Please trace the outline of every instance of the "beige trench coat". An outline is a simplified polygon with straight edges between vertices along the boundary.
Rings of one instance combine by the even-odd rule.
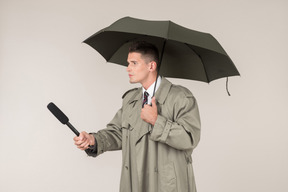
[[[88,154],[92,156],[97,156],[105,151],[122,150],[122,169],[120,185],[120,192],[196,192],[191,155],[193,150],[198,144],[200,137],[200,120],[197,103],[194,97],[190,91],[184,87],[171,84],[167,79],[162,78],[161,84],[155,95],[158,111],[158,117],[154,127],[141,119],[140,117],[142,101],[142,88],[134,89],[127,92],[123,97],[123,103],[122,107],[117,113],[113,119],[107,126],[107,128],[93,134],[97,141],[97,154]]]

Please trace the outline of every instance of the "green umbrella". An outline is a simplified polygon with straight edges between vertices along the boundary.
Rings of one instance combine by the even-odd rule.
[[[232,76],[240,75],[237,69],[228,55],[216,39],[210,34],[197,31],[186,28],[169,21],[148,21],[129,17],[125,17],[120,19],[86,39],[85,42],[96,50],[109,62],[127,66],[127,58],[129,45],[133,41],[146,41],[152,43],[158,47],[160,54],[160,59],[161,67],[159,74],[167,77],[188,79],[202,81],[208,83],[216,79]]]

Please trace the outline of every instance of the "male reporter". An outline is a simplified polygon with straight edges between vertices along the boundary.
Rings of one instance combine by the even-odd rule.
[[[200,140],[200,119],[196,100],[192,94],[187,88],[170,83],[165,77],[157,77],[157,66],[159,61],[158,50],[154,45],[144,42],[136,42],[131,45],[127,59],[128,65],[127,70],[129,77],[131,83],[140,83],[142,87],[130,90],[125,93],[122,98],[122,106],[111,121],[106,128],[94,133],[89,134],[85,132],[80,133],[79,137],[75,137],[74,140],[77,147],[82,150],[86,150],[87,154],[95,157],[107,151],[118,150],[122,150],[122,169],[120,187],[120,192],[156,192],[163,191],[196,192],[191,155]],[[154,86],[156,86],[156,96],[152,98]]]

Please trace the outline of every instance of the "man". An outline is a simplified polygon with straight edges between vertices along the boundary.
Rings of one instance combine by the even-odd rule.
[[[191,155],[193,150],[198,144],[200,137],[200,119],[196,100],[190,91],[184,87],[171,84],[168,80],[163,77],[158,77],[155,96],[152,98],[155,81],[157,77],[158,51],[155,46],[145,42],[137,42],[132,44],[129,50],[127,71],[130,79],[130,83],[140,83],[143,88],[138,88],[127,91],[123,96],[122,107],[105,129],[89,134],[83,131],[79,137],[74,138],[75,144],[82,150],[86,150],[87,154],[95,157],[106,151],[117,150],[122,149],[122,169],[120,185],[120,192],[196,192]]]

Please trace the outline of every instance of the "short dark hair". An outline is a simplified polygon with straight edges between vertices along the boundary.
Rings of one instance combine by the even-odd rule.
[[[133,41],[129,48],[129,53],[134,52],[141,53],[143,55],[150,57],[151,60],[149,61],[155,61],[157,65],[157,69],[158,68],[159,62],[159,53],[157,47],[154,45],[145,41],[135,41],[134,43]]]

